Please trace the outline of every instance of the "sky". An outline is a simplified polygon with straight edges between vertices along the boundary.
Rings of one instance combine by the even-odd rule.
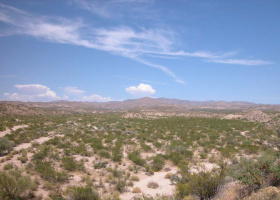
[[[220,101],[244,101],[271,104],[280,104],[280,0],[236,0],[232,1],[218,0],[75,0],[26,0],[22,1],[0,0],[0,100],[29,101],[55,101],[59,100],[103,102],[139,98],[147,96],[155,98],[171,98],[201,101],[213,100]]]

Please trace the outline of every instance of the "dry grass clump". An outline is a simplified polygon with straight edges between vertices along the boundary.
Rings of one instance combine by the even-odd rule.
[[[253,194],[249,197],[244,199],[247,200],[276,200],[280,199],[280,190],[278,188],[270,186],[270,187],[265,188],[260,190],[256,193]]]
[[[165,175],[165,179],[170,179],[175,175],[172,173],[168,173]]]
[[[136,193],[141,193],[142,192],[140,188],[138,187],[133,188],[133,191],[131,192]]]
[[[140,181],[139,177],[134,175],[132,176],[131,177],[132,182],[133,181],[138,181],[136,182]]]
[[[153,181],[150,181],[147,186],[149,187],[147,188],[157,189],[159,186],[159,184]]]

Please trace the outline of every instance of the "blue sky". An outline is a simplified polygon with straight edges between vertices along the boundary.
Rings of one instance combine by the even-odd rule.
[[[232,1],[216,0],[163,0],[66,0],[62,1],[42,0],[30,0],[20,1],[0,0],[0,100],[38,101],[68,100],[85,101],[102,101],[121,100],[146,96],[196,100],[251,101],[249,102],[280,104],[280,60],[279,56],[280,48],[280,2],[271,0],[236,0]]]

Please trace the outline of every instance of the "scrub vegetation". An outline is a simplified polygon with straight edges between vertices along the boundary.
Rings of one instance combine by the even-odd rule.
[[[229,184],[238,189],[235,193],[236,198],[245,198],[269,186],[280,187],[280,161],[279,148],[280,140],[279,129],[267,128],[267,123],[251,122],[245,120],[191,117],[169,117],[149,119],[133,118],[123,118],[123,113],[113,112],[107,113],[90,113],[50,114],[34,116],[6,116],[0,118],[1,131],[12,130],[0,139],[1,168],[0,175],[0,195],[2,199],[116,199],[120,198],[127,199],[126,194],[133,194],[134,199],[208,199],[215,198],[225,190]],[[152,191],[163,190],[161,181],[156,181],[159,176],[174,189],[174,193],[161,196],[154,196],[145,193],[145,187]],[[22,127],[13,131],[14,126]]]

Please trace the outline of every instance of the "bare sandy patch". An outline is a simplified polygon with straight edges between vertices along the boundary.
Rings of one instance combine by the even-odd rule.
[[[27,125],[18,125],[11,128],[12,129],[7,129],[4,131],[0,131],[0,137],[4,137],[5,135],[9,134],[13,131],[15,131],[21,128],[25,128],[29,126]]]
[[[25,165],[23,163],[22,164],[20,160],[18,160],[18,157],[20,157],[20,155],[14,155],[10,160],[4,161],[6,162],[1,163],[0,168],[2,171],[4,167],[6,164],[13,164],[13,165],[18,167],[19,168],[23,168]],[[1,159],[7,157],[5,156],[1,157],[0,158]]]
[[[177,172],[177,168],[173,167],[170,172],[155,172],[153,176],[148,176],[143,173],[140,173],[136,175],[140,178],[140,181],[138,182],[134,182],[134,186],[132,187],[136,187],[140,188],[143,193],[150,196],[154,197],[158,195],[170,195],[174,194],[175,189],[175,185],[172,185],[170,180],[165,178],[166,174],[169,173],[175,173]],[[120,199],[127,200],[131,199],[134,197],[140,195],[138,194],[132,193],[132,189],[131,187],[129,192],[126,192],[120,195]],[[147,186],[149,182],[152,182],[150,181],[158,183],[159,187],[155,189],[149,188]]]
[[[50,139],[52,138],[48,137],[42,137],[37,139],[36,139],[29,143],[24,143],[19,145],[15,147],[13,147],[15,148],[13,149],[18,151],[22,149],[26,149],[32,146],[32,143],[37,143],[41,144]]]

